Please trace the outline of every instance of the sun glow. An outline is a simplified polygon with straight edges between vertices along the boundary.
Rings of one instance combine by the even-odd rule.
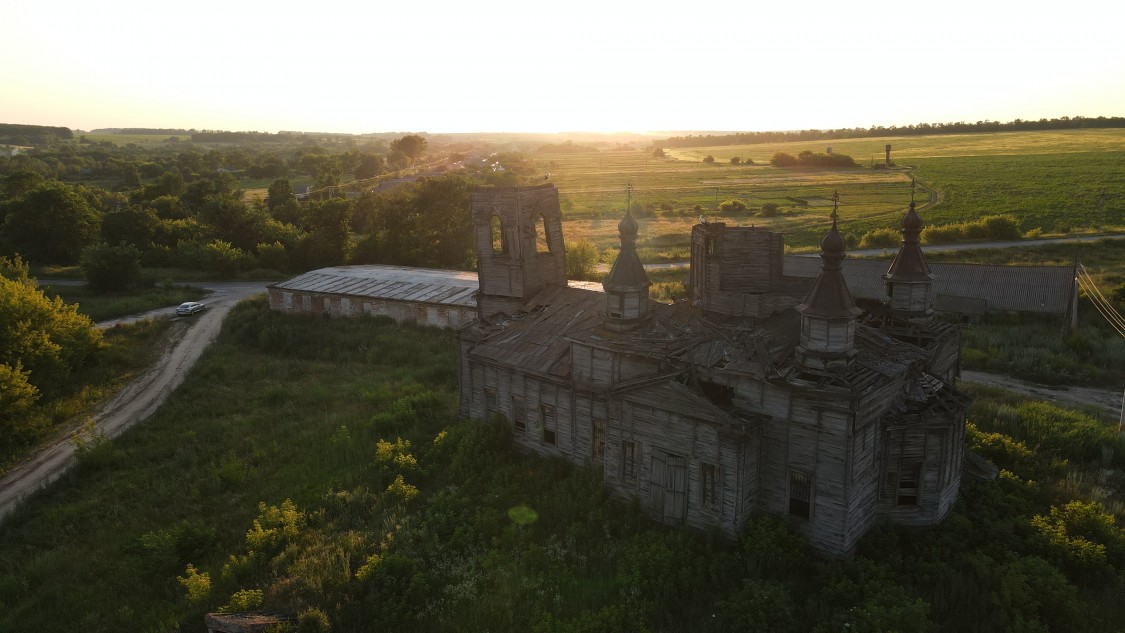
[[[5,85],[0,121],[90,129],[102,127],[179,127],[203,129],[361,132],[384,131],[601,131],[797,129],[966,120],[1118,115],[1125,100],[1125,51],[1113,30],[1125,17],[1122,6],[1079,0],[1064,12],[998,3],[921,2],[907,7],[864,7],[852,4],[718,2],[679,12],[640,3],[569,2],[535,7],[522,3],[363,6],[332,0],[314,6],[197,1],[186,15],[182,6],[112,0],[108,3],[76,5],[59,17],[49,4],[5,2],[9,41],[0,52],[0,73]]]

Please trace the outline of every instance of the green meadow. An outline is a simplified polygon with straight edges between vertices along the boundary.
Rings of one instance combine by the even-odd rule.
[[[296,631],[530,631],[534,633],[729,631],[1087,632],[1120,630],[1125,568],[1125,505],[1117,491],[1124,485],[1125,443],[1097,415],[975,388],[967,437],[969,445],[1005,470],[998,480],[967,487],[945,523],[927,531],[881,525],[864,539],[854,560],[820,558],[782,519],[753,518],[735,543],[709,532],[656,526],[638,506],[611,498],[596,473],[567,462],[526,455],[516,449],[504,425],[456,420],[457,360],[452,332],[394,325],[389,319],[337,319],[279,314],[259,299],[238,306],[185,382],[149,420],[116,439],[87,438],[75,469],[6,519],[0,538],[0,631],[200,631],[206,611],[264,609],[299,615]]]
[[[560,190],[567,239],[589,239],[603,249],[616,246],[616,221],[626,207],[625,183],[633,184],[634,212],[641,216],[640,249],[646,262],[686,256],[690,229],[702,214],[710,221],[770,227],[785,233],[788,246],[800,249],[813,248],[826,229],[833,191],[839,191],[841,231],[854,243],[869,230],[895,228],[910,199],[910,180],[915,177],[922,186],[915,195],[921,205],[929,201],[932,190],[938,204],[923,210],[924,221],[938,225],[974,221],[985,215],[1012,214],[1024,232],[1040,232],[1045,235],[1120,230],[1125,222],[1125,130],[1110,129],[872,138],[709,147],[666,150],[666,158],[654,158],[650,150],[614,151],[537,155]],[[833,152],[851,155],[860,166],[854,169],[780,169],[768,164],[773,153],[825,152],[830,145]],[[725,214],[718,209],[727,200],[741,201],[747,210]],[[871,168],[883,160],[885,144],[892,144],[892,169]],[[780,211],[772,218],[759,213],[766,203],[778,205]],[[702,161],[708,154],[716,159],[711,165]]]

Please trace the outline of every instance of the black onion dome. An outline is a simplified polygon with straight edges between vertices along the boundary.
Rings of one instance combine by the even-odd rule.
[[[622,237],[628,236],[635,237],[638,232],[638,224],[629,211],[627,213],[619,223],[618,230]]]
[[[904,216],[900,227],[905,231],[919,232],[922,227],[922,221],[915,209],[915,203],[911,201],[908,212]]]

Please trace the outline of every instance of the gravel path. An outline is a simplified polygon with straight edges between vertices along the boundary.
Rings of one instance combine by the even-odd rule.
[[[99,323],[103,327],[149,318],[171,316],[174,320],[160,360],[116,394],[93,417],[96,432],[111,438],[118,436],[131,426],[151,415],[178,386],[205,349],[218,335],[223,320],[233,306],[244,298],[264,291],[265,283],[232,283],[210,284],[213,293],[207,300],[208,309],[193,317],[175,317],[175,307],[166,308],[141,315]],[[58,479],[75,461],[75,436],[82,431],[76,430],[30,457],[0,478],[0,519],[7,515],[23,499]]]

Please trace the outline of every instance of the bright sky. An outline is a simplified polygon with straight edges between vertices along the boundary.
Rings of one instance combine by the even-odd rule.
[[[859,2],[842,0],[587,1],[387,0],[303,2],[230,0],[156,1],[0,0],[0,122],[65,126],[85,130],[106,127],[163,127],[260,131],[401,132],[768,130],[1075,116],[1125,116],[1125,3],[1116,0]]]

